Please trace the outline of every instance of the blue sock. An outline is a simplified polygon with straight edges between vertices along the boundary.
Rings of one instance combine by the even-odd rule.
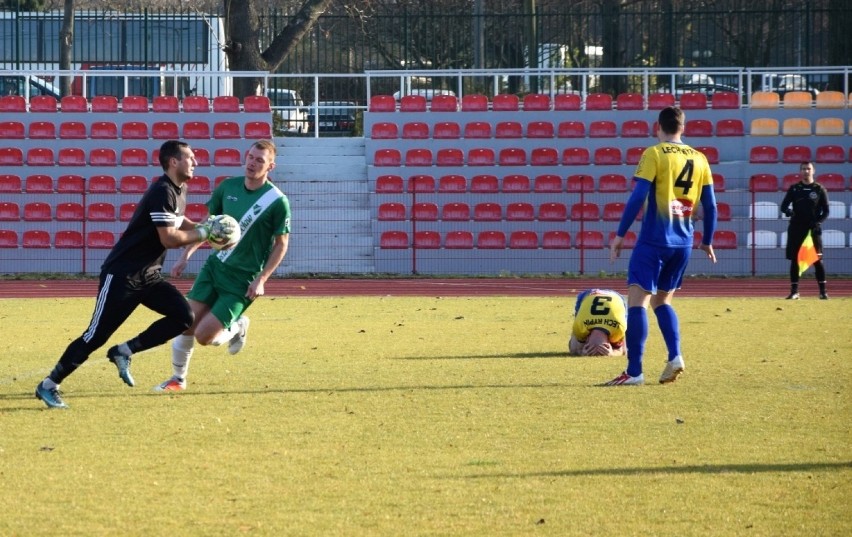
[[[667,304],[663,304],[654,310],[658,323],[668,350],[668,358],[670,361],[681,354],[679,328],[679,322],[678,317],[673,307]]]
[[[642,372],[642,360],[645,344],[648,334],[648,320],[646,308],[640,307],[630,307],[628,310],[627,321],[626,342],[628,363],[626,373],[631,376],[639,376]]]

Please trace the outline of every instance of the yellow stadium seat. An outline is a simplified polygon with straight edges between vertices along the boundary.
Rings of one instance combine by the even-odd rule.
[[[821,118],[817,119],[815,127],[815,134],[818,135],[837,136],[841,136],[845,134],[844,129],[844,119],[833,117],[828,118]]]
[[[780,97],[778,93],[774,92],[754,92],[751,97],[750,104],[751,108],[778,108],[780,103]]]
[[[777,119],[771,118],[756,118],[751,121],[750,134],[753,136],[775,136],[779,135],[779,123]]]
[[[816,108],[845,108],[847,103],[844,94],[838,91],[823,91],[816,96]]]
[[[785,108],[811,108],[813,101],[811,94],[806,91],[790,91],[785,94],[783,100],[783,104]]]
[[[783,121],[782,130],[783,135],[788,136],[808,136],[812,134],[811,121],[805,118],[788,118]]]

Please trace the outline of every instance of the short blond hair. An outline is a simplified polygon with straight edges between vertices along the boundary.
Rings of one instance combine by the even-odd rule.
[[[259,140],[253,143],[251,147],[263,150],[269,151],[275,158],[277,155],[276,147],[273,141],[265,139]]]

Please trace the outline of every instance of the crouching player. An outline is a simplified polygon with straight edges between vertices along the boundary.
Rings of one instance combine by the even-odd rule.
[[[574,320],[571,336],[569,340],[569,354],[575,356],[623,356],[625,352],[624,337],[626,329],[626,302],[622,295],[615,291],[606,289],[589,289],[582,292],[577,298],[574,310]]]

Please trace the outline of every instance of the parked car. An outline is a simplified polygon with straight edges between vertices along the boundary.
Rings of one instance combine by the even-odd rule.
[[[412,89],[405,93],[398,91],[393,94],[394,99],[398,102],[403,95],[423,95],[426,99],[427,103],[431,103],[432,98],[437,95],[455,95],[454,91],[435,89]]]
[[[779,94],[782,98],[785,93],[792,91],[809,91],[814,99],[818,95],[819,90],[811,86],[808,81],[804,76],[796,74],[786,74],[782,75],[776,74],[763,74],[761,87],[762,91],[773,91]]]
[[[319,118],[318,125],[319,131],[325,133],[336,133],[344,135],[353,133],[356,125],[356,114],[357,106],[354,102],[344,101],[320,101],[310,107],[307,117],[308,131],[310,133],[314,132],[316,122],[314,116],[315,109],[318,109]]]
[[[674,93],[676,98],[680,98],[685,93],[704,93],[708,99],[712,98],[713,94],[717,92],[728,92],[737,93],[741,90],[735,86],[711,82],[702,82],[700,83],[688,83],[677,86]]]
[[[297,91],[289,89],[275,88],[269,88],[267,93],[276,118],[276,129],[280,129],[287,133],[295,133],[299,134],[308,132],[308,118],[302,98]]]

